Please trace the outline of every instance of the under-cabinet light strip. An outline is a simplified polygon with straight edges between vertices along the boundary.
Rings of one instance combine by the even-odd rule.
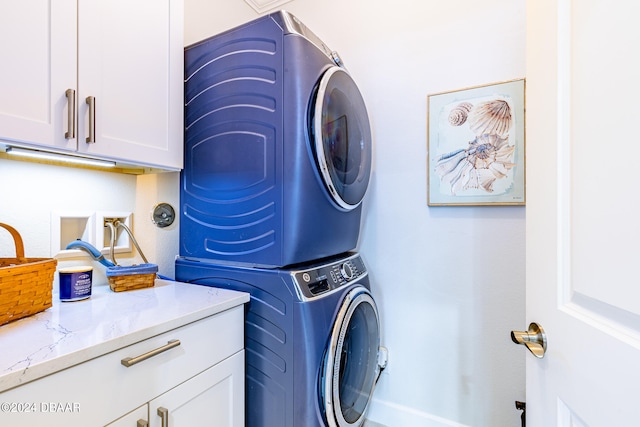
[[[9,155],[39,159],[57,161],[61,162],[85,165],[110,168],[116,166],[116,162],[105,161],[68,155],[35,150],[26,149],[10,146],[6,148],[6,153]]]

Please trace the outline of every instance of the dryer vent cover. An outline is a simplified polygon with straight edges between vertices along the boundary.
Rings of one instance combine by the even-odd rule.
[[[245,0],[245,2],[249,4],[256,12],[261,13],[274,9],[293,0]]]

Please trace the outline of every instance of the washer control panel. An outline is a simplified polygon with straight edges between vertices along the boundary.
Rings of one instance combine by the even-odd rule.
[[[312,298],[334,290],[350,283],[367,274],[366,268],[359,254],[354,254],[352,256],[324,264],[315,265],[307,269],[292,271],[291,275],[302,295],[307,298]]]

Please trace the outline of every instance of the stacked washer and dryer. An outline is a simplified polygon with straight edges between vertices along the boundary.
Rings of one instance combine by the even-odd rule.
[[[341,427],[362,425],[377,379],[386,362],[386,350],[381,346],[378,311],[370,289],[367,269],[356,249],[360,231],[361,203],[368,186],[371,167],[371,134],[366,108],[360,92],[338,56],[294,16],[281,10],[185,48],[185,166],[181,176],[180,255],[176,261],[176,280],[249,292],[252,297],[246,311],[245,338],[246,360],[246,425],[250,427]]]

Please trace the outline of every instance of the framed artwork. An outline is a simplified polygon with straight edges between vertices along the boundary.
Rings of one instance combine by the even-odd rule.
[[[428,134],[427,148],[428,206],[525,205],[525,79],[511,81],[428,95]]]

